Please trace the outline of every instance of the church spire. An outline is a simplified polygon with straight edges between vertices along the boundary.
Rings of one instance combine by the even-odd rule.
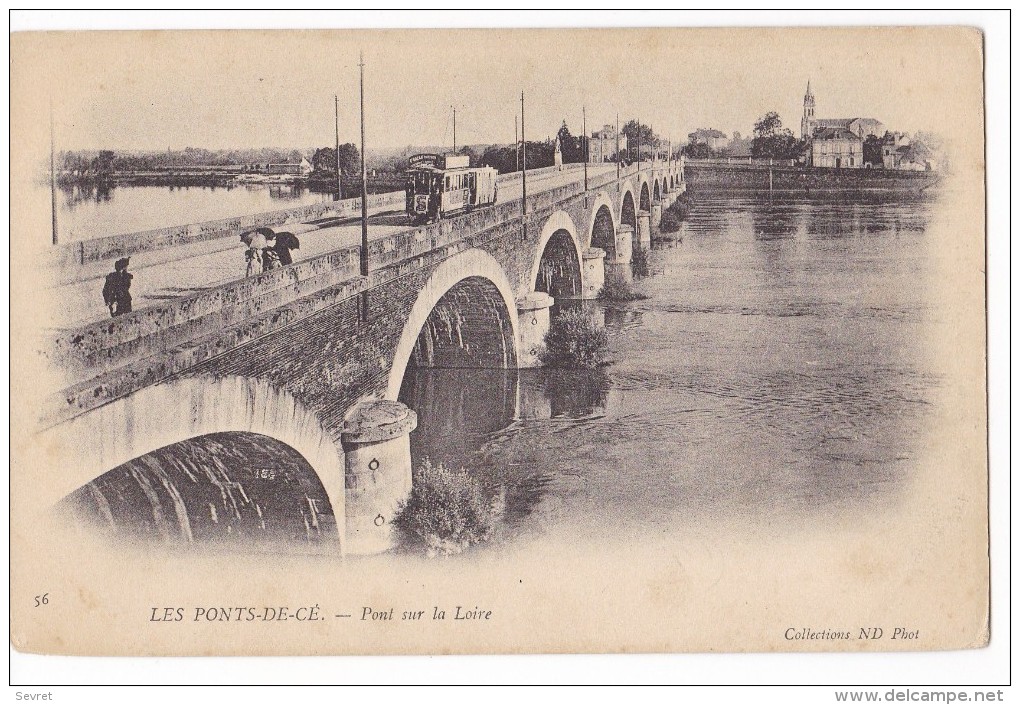
[[[810,79],[808,79],[806,91],[803,103],[803,114],[801,122],[801,135],[802,139],[808,139],[813,134],[815,118],[815,98],[811,90]]]

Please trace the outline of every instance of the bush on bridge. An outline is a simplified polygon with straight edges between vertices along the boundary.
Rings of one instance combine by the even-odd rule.
[[[548,331],[545,336],[545,347],[540,353],[540,359],[544,365],[552,367],[571,367],[594,368],[603,364],[608,350],[608,336],[603,326],[599,325],[589,313],[581,308],[564,310],[552,320]]]
[[[504,501],[501,491],[487,494],[480,485],[465,469],[451,470],[440,464],[435,466],[426,458],[415,471],[411,496],[399,509],[394,523],[403,534],[407,545],[421,550],[429,557],[460,553],[471,545],[488,540],[503,513]]]

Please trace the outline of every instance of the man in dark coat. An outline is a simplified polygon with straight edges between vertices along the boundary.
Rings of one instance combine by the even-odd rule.
[[[129,263],[129,258],[123,258],[116,261],[115,266],[115,271],[107,275],[103,290],[103,298],[112,316],[116,317],[130,312],[132,307],[132,300],[130,292],[131,281],[134,276],[126,271]]]

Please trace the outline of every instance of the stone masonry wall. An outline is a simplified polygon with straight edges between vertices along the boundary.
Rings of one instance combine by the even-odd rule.
[[[523,240],[519,200],[476,211],[459,218],[400,232],[370,243],[371,274],[367,279],[358,275],[358,247],[344,249],[228,285],[58,335],[41,351],[64,376],[67,387],[52,396],[43,412],[43,426],[53,425],[164,379],[191,372],[261,375],[286,387],[336,423],[356,399],[385,388],[394,348],[415,299],[436,265],[473,246],[487,251],[500,262],[518,295],[532,291],[531,273],[537,254],[537,241],[545,222],[556,210],[565,209],[574,221],[583,251],[593,198],[584,198],[582,186],[575,182],[528,198],[527,240]],[[358,323],[358,294],[368,289],[371,317],[368,324]],[[591,183],[592,188],[615,181],[615,174]],[[618,199],[612,186],[606,186],[613,199]]]

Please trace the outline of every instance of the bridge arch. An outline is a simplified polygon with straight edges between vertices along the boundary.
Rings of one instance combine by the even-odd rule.
[[[513,368],[517,366],[518,320],[514,290],[499,262],[485,251],[473,247],[442,262],[431,275],[419,293],[406,320],[393,356],[386,388],[386,399],[398,401],[405,374],[414,354],[428,356],[439,365],[484,366]],[[467,321],[450,312],[462,303],[464,311],[470,309],[479,312]],[[488,344],[488,349],[474,348],[475,343]],[[461,349],[459,354],[450,347],[455,344]],[[485,359],[470,357],[476,353]]]
[[[659,180],[655,180],[654,183],[653,198],[653,202],[657,202],[660,200],[662,191],[660,188],[660,184]]]
[[[546,222],[538,241],[538,245],[528,281],[524,283],[521,293],[525,295],[534,291],[541,291],[549,294],[556,298],[563,296],[578,296],[581,292],[581,277],[582,255],[575,225],[569,215],[564,211],[556,211]]]
[[[344,545],[345,507],[345,466],[342,451],[314,413],[304,407],[294,396],[262,379],[234,376],[195,375],[181,377],[142,389],[42,433],[43,442],[61,448],[61,457],[73,457],[78,460],[65,472],[47,479],[48,503],[54,503],[117,467],[179,443],[210,435],[234,432],[266,436],[296,451],[309,465],[322,485],[335,516],[341,551]]]
[[[637,215],[634,194],[629,188],[624,190],[621,197],[620,216],[618,222],[620,227],[627,225],[633,228],[634,232],[637,233]]]
[[[651,206],[649,186],[646,180],[640,186],[639,209],[643,211],[649,211]]]
[[[608,195],[604,192],[599,192],[595,197],[594,201],[590,210],[590,216],[586,231],[586,238],[583,244],[587,247],[602,247],[593,242],[597,217],[604,209],[609,215],[614,232],[618,224],[618,211],[614,206]]]
[[[649,175],[645,172],[639,172],[636,176],[635,185],[634,183],[635,202],[640,205],[640,195],[642,191],[648,187]]]
[[[612,261],[615,256],[616,246],[616,233],[617,225],[613,217],[611,208],[608,203],[600,204],[596,203],[596,207],[592,219],[591,233],[589,237],[592,247],[599,248],[605,251],[607,260]]]

